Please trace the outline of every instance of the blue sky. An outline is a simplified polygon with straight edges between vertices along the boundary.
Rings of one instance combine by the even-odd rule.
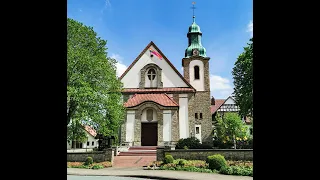
[[[119,62],[117,65],[119,75],[125,70],[147,45],[151,40],[155,43],[178,70],[182,73],[181,61],[188,44],[187,35],[188,28],[192,23],[192,0],[84,0],[68,0],[67,5],[67,16],[93,28],[101,38],[107,40],[108,56],[116,58]],[[227,98],[233,91],[233,81],[231,72],[238,55],[243,52],[243,48],[248,43],[252,33],[253,5],[252,0],[197,0],[195,6],[195,10],[196,22],[200,27],[203,34],[202,39],[202,44],[207,49],[207,54],[210,58],[210,80],[211,94],[216,98]]]

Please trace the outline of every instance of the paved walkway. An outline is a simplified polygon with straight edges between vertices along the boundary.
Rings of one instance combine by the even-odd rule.
[[[149,165],[151,162],[156,161],[156,156],[118,156],[114,157],[113,167],[141,167]]]
[[[178,171],[156,170],[144,170],[141,168],[134,167],[122,168],[110,167],[112,168],[98,169],[100,170],[87,169],[71,168],[67,168],[67,174],[70,175],[103,176],[122,176],[141,177],[148,178],[146,177],[151,177],[160,179],[161,178],[165,178],[179,180],[253,180],[253,177],[243,176],[235,176],[218,174],[210,173],[200,173],[194,172]]]

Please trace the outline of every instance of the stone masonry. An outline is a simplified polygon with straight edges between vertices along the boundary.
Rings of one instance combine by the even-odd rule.
[[[189,117],[189,131],[193,136],[195,133],[195,125],[201,125],[201,129],[202,143],[207,144],[212,144],[212,117],[210,109],[210,90],[209,67],[209,62],[210,58],[206,57],[197,56],[193,56],[188,58],[183,58],[182,63],[182,64],[184,68],[184,76],[187,81],[190,82],[189,71],[189,65],[192,60],[199,60],[203,62],[204,66],[204,91],[198,91],[193,95],[189,94],[189,107],[188,105],[189,113],[188,111]],[[198,113],[198,119],[195,118],[195,113]],[[200,119],[200,113],[202,113],[202,119]]]

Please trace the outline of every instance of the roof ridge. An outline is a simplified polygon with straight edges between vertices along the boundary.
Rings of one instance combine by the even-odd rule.
[[[153,46],[163,58],[168,64],[187,85],[191,88],[195,90],[195,89],[181,74],[175,67],[171,62],[162,52],[155,44],[152,40],[141,52],[137,57],[128,67],[124,72],[119,78],[121,80],[129,71],[143,55],[151,46]]]
[[[179,106],[180,105],[176,103],[173,98],[172,98],[167,95],[167,93],[162,93],[169,98],[173,103]]]

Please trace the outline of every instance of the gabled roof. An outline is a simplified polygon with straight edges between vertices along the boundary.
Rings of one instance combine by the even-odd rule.
[[[97,134],[95,130],[89,126],[87,125],[85,125],[83,126],[86,131],[92,136],[95,137]]]
[[[211,105],[211,114],[213,114],[224,104],[225,100],[226,99],[215,99],[215,105]]]
[[[128,99],[128,101],[124,103],[124,106],[128,108],[129,107],[134,107],[144,102],[151,101],[163,106],[172,107],[179,106],[175,101],[166,94],[165,93],[163,94],[136,94],[132,96],[132,97]]]
[[[183,92],[188,93],[195,92],[195,89],[191,88],[152,88],[148,89],[132,88],[126,88],[122,90],[122,93],[164,93],[162,92],[168,93],[172,93],[177,92],[181,93]]]
[[[174,66],[161,51],[153,42],[152,40],[145,48],[132,63],[126,70],[119,78],[121,80],[129,71],[143,55],[151,46],[153,46],[163,58],[172,68],[185,83],[191,88],[195,89],[180,73]]]

